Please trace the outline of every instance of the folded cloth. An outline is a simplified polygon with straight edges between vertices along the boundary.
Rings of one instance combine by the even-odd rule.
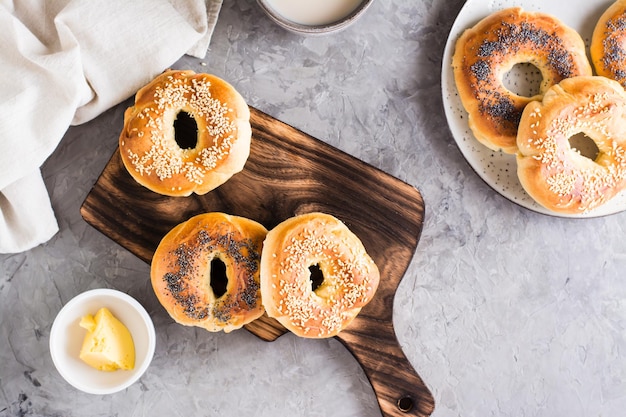
[[[204,59],[223,0],[45,0],[11,0],[0,3],[0,72],[2,76],[0,83],[0,229],[0,253],[13,253],[27,250],[50,239],[59,230],[39,169],[58,144],[70,126],[89,121],[104,111],[128,98],[146,83],[186,54]]]
[[[37,169],[32,173],[21,178],[4,188],[0,194],[0,207],[2,211],[0,218],[0,252],[12,252],[41,244],[50,239],[58,230],[58,225],[51,207],[47,191],[40,173]]]

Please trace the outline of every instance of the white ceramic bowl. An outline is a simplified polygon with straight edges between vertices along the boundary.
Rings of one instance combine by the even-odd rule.
[[[304,35],[322,35],[337,32],[347,27],[356,21],[366,10],[374,0],[362,0],[360,4],[350,14],[336,21],[325,24],[313,25],[308,25],[297,23],[285,17],[277,10],[266,0],[257,0],[257,2],[262,9],[268,16],[273,21],[280,26],[292,32]]]
[[[120,291],[109,289],[95,289],[83,293],[70,300],[59,312],[52,326],[50,336],[50,353],[55,366],[63,378],[74,387],[86,393],[102,395],[118,392],[128,387],[139,379],[148,367],[153,357],[155,349],[155,330],[151,318],[141,304],[130,296]],[[110,372],[99,371],[91,367],[82,361],[79,356],[86,330],[79,326],[79,322],[84,315],[90,314],[94,315],[100,307],[105,307],[128,328],[133,338],[136,354],[134,370],[121,370]]]

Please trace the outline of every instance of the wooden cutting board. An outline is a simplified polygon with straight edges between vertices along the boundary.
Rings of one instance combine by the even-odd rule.
[[[360,364],[372,385],[384,416],[428,416],[434,411],[434,400],[429,390],[406,358],[398,342],[393,326],[393,301],[396,290],[415,252],[423,226],[424,204],[420,193],[413,187],[341,151],[251,107],[252,140],[250,156],[243,170],[217,189],[205,195],[180,198],[158,195],[137,184],[123,167],[118,148],[81,206],[81,214],[88,223],[149,264],[162,236],[176,225],[199,213],[219,211],[256,220],[269,229],[291,216],[316,211],[331,214],[342,220],[361,240],[381,271],[381,281],[376,295],[349,327],[336,336],[349,350]],[[266,341],[274,340],[287,331],[277,321],[264,316],[245,327],[251,332]]]

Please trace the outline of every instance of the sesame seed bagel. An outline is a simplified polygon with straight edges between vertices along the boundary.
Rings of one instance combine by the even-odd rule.
[[[228,332],[237,329],[261,316],[264,311],[261,300],[259,267],[262,246],[267,230],[255,221],[222,213],[204,213],[196,216],[174,227],[162,240],[156,250],[151,263],[151,282],[157,298],[175,321],[183,325],[201,327],[213,332],[221,331]]]
[[[626,86],[626,0],[618,0],[609,6],[601,16],[598,21],[594,29],[590,46],[590,53],[593,64],[597,74],[603,76],[616,80],[624,87]]]
[[[251,132],[249,108],[240,94],[229,84],[216,76],[190,71],[167,70],[136,93],[134,106],[127,109],[124,115],[124,126],[119,139],[120,154],[123,162],[130,175],[140,184],[157,193],[170,196],[187,196],[192,193],[205,194],[219,186],[243,169],[250,152]],[[194,121],[198,131],[188,133],[183,145],[178,142],[174,125],[183,112]]]
[[[517,173],[523,187],[530,196],[545,208],[557,213],[576,214],[587,212],[605,203],[626,187],[626,94],[618,82],[599,76],[586,76],[567,79],[549,89],[541,102],[531,102],[524,111],[520,123],[518,137]],[[582,132],[594,142],[599,151],[594,160],[582,154],[570,145],[570,138]]]
[[[530,101],[539,100],[548,88],[566,78],[579,75],[592,75],[591,68],[586,55],[584,42],[578,33],[550,15],[526,11],[516,7],[502,10],[487,16],[473,27],[465,30],[456,42],[453,58],[453,71],[460,99],[468,114],[468,124],[477,140],[489,148],[513,154],[517,151],[516,138],[518,125],[523,109]],[[538,95],[531,97],[521,96],[507,89],[503,83],[503,76],[517,64],[530,63],[540,70],[542,77]]]
[[[311,213],[293,217],[282,222],[269,232],[264,243],[261,260],[261,290],[264,306],[269,317],[275,318],[286,328],[298,336],[310,338],[328,338],[336,335],[350,323],[375,294],[379,281],[379,272],[377,266],[367,253],[361,241],[341,221],[330,215],[321,213]],[[316,271],[320,273],[322,280],[315,279]]]

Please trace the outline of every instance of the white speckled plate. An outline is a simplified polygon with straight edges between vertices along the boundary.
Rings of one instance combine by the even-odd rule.
[[[548,13],[557,17],[566,24],[578,31],[588,48],[594,27],[600,16],[613,0],[592,1],[586,0],[553,0],[549,1],[535,0],[468,0],[457,17],[447,42],[442,65],[442,92],[446,116],[452,133],[462,153],[470,165],[484,181],[496,191],[513,202],[536,212],[564,217],[595,217],[612,214],[626,210],[626,193],[622,193],[604,205],[586,214],[566,215],[552,212],[537,204],[523,189],[517,177],[517,166],[514,156],[490,150],[475,139],[467,123],[467,114],[459,98],[455,84],[452,68],[452,58],[456,41],[462,32],[493,12],[509,7],[520,6],[526,10]],[[505,85],[522,85],[518,88],[533,88],[524,81],[527,78],[536,79],[535,75],[522,72],[515,73],[513,71]]]

